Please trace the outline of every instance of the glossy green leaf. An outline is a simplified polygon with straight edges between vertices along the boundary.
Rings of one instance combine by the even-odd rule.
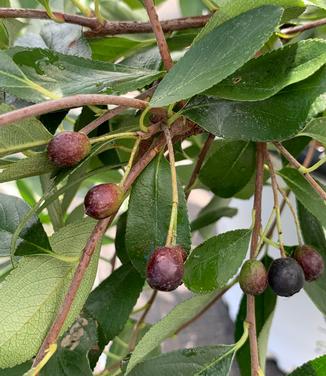
[[[211,293],[211,294],[195,296],[179,304],[175,307],[159,321],[146,333],[133,352],[128,364],[126,375],[154,349],[165,339],[174,334],[179,327],[193,318],[208,304],[213,300],[217,293]]]
[[[302,366],[296,369],[296,370],[289,374],[289,376],[324,376],[326,373],[326,355],[319,357],[306,363]]]
[[[184,282],[187,287],[194,292],[203,293],[223,288],[230,279],[235,275],[242,263],[246,255],[248,248],[251,234],[251,230],[244,229],[240,230],[230,231],[211,238],[207,240],[192,251],[186,260],[185,267]]]
[[[161,76],[161,72],[146,70],[139,68],[133,68],[106,62],[94,61],[75,56],[64,55],[50,50],[36,48],[30,49],[17,47],[11,49],[6,53],[0,51],[0,86],[6,91],[18,97],[26,100],[35,102],[72,95],[81,94],[123,92],[131,91],[145,86]]]
[[[40,121],[34,118],[31,118],[24,120],[1,127],[0,128],[0,156],[7,155],[45,145],[51,140],[52,136],[43,125]],[[0,115],[14,109],[12,107],[5,104],[0,104]]]
[[[326,144],[326,117],[320,117],[322,118],[317,118],[310,121],[307,125],[298,135],[299,136],[306,136],[310,137],[319,142],[325,146]]]
[[[256,153],[256,149],[255,144],[251,142],[239,141],[228,142],[220,141],[215,141],[213,151],[201,170],[199,176],[201,182],[211,189],[215,194],[221,197],[228,198],[233,196],[243,188],[247,184],[254,173],[255,169]]]
[[[210,211],[208,211],[200,215],[194,220],[191,223],[191,230],[192,232],[203,228],[207,226],[217,222],[220,218],[226,217],[231,218],[236,215],[238,211],[236,208],[228,207],[221,207]]]
[[[206,9],[206,8],[201,0],[191,0],[193,1],[185,0],[179,0],[180,8],[181,8],[181,12],[184,17],[188,17],[201,15],[203,10]]]
[[[76,262],[64,262],[49,256],[32,256],[21,259],[17,266],[1,284],[0,306],[1,304],[0,319],[2,324],[0,328],[0,368],[8,368],[24,362],[34,356],[38,350],[47,332],[66,293],[73,275],[79,256],[94,226],[94,220],[85,220],[65,227],[50,238],[50,243],[53,250],[60,255],[76,257]],[[73,322],[80,311],[92,287],[96,273],[97,268],[98,252],[96,252],[84,277],[70,312],[61,333],[65,331]]]
[[[252,10],[237,17],[214,29],[199,41],[193,45],[190,49],[169,72],[163,79],[159,85],[151,101],[152,106],[163,106],[180,100],[189,98],[196,94],[200,93],[218,83],[234,72],[250,59],[259,50],[272,34],[276,27],[283,11],[279,8],[271,6],[267,6]]]
[[[288,139],[299,133],[310,119],[326,109],[326,101],[323,99],[326,91],[326,69],[324,66],[312,76],[303,81],[292,85],[286,88],[276,95],[264,101],[251,102],[220,100],[213,97],[197,97],[190,101],[183,113],[186,117],[200,125],[204,129],[216,135],[227,139],[240,140],[265,141],[282,140]]]
[[[221,98],[235,100],[253,101],[266,99],[274,95],[282,89],[287,86],[305,79],[314,73],[326,63],[326,42],[323,40],[317,40],[311,39],[288,45],[282,48],[273,51],[250,61],[230,76],[206,92],[209,95],[215,95]]]
[[[126,246],[128,254],[133,264],[140,273],[144,275],[148,257],[154,251],[157,246],[164,246],[169,226],[172,203],[171,178],[170,167],[164,156],[160,155],[152,161],[139,177],[133,186],[130,197],[127,221],[126,238]],[[190,229],[187,212],[187,208],[182,187],[179,185],[178,189],[179,195],[179,204],[177,220],[177,243],[183,246],[185,250],[189,250],[191,242],[190,235]]]
[[[279,171],[279,175],[283,178],[288,186],[294,193],[296,197],[308,211],[316,217],[325,228],[326,226],[326,204],[306,180],[299,171],[293,168],[286,167]]]
[[[11,196],[0,193],[0,257],[6,256],[10,256],[10,246],[12,237],[21,220],[30,208],[24,201],[17,197]],[[47,236],[41,224],[36,216],[33,216],[23,229],[17,241],[16,255],[28,255],[49,253],[51,249]]]
[[[266,355],[269,334],[275,310],[277,297],[273,291],[268,287],[263,294],[259,295],[255,298],[256,325],[258,344],[260,364],[263,370],[265,369]],[[236,357],[240,370],[242,376],[251,376],[251,371],[249,366],[250,362],[250,349],[249,342],[247,342],[237,351]],[[247,299],[246,295],[243,295],[236,320],[235,329],[235,342],[241,338],[243,331],[243,323],[246,319],[247,311]],[[267,256],[263,259],[264,265],[268,268],[272,260]]]
[[[5,24],[1,19],[0,24],[0,49],[5,49],[9,47],[9,34]]]
[[[162,376],[197,376],[201,375],[228,376],[234,355],[233,346],[231,345],[218,345],[216,346],[212,346],[193,348],[184,349],[167,353],[144,361],[138,364],[129,374],[131,376],[153,376],[153,370],[155,370],[155,374]],[[214,363],[215,369],[209,369]]]
[[[118,268],[91,293],[86,302],[85,308],[97,322],[102,336],[104,336],[106,344],[122,331],[143,288],[144,281],[130,263]]]
[[[326,263],[326,240],[324,230],[317,218],[310,213],[300,202],[297,202],[297,208],[298,214],[301,230],[305,243],[310,245],[314,247],[321,255]],[[326,272],[317,280],[312,282],[306,283],[304,287],[306,292],[320,311],[325,315],[326,313]]]

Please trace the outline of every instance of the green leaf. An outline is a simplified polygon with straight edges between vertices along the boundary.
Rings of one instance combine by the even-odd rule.
[[[233,101],[221,100],[211,97],[197,97],[191,100],[183,111],[183,115],[200,125],[204,129],[213,134],[227,139],[240,140],[263,141],[283,140],[291,138],[300,132],[305,126],[307,121],[326,109],[326,101],[323,99],[326,91],[326,68],[324,67],[313,75],[305,80],[288,87],[276,95],[264,101],[253,102]]]
[[[130,263],[118,268],[91,293],[86,302],[85,308],[97,322],[101,333],[101,337],[104,336],[106,344],[122,331],[129,317],[143,287],[144,281]]]
[[[279,6],[284,8],[295,7],[301,7],[305,9],[306,5],[304,0],[245,0],[247,1],[239,0],[218,0],[217,2],[219,9],[214,14],[209,21],[202,30],[196,39],[198,40],[213,30],[216,26],[221,24],[225,22],[231,18],[235,17],[251,9],[263,6],[264,5],[270,5]]]
[[[126,238],[127,216],[127,212],[126,212],[121,215],[120,216],[117,222],[117,226],[115,240],[115,247],[117,255],[122,263],[122,264],[126,264],[130,262],[130,259],[127,252],[126,245]]]
[[[1,304],[0,319],[2,324],[0,328],[0,368],[12,367],[32,358],[38,350],[46,334],[67,291],[76,267],[76,263],[64,262],[49,256],[30,256],[20,260],[17,266],[1,284],[0,306]],[[50,238],[50,243],[53,250],[60,255],[78,257],[86,242],[94,226],[94,221],[86,220],[65,227]],[[96,274],[98,255],[98,250],[93,257],[79,289],[70,312],[61,333],[65,331],[73,322],[80,311],[91,289]]]
[[[326,1],[324,0],[309,0],[308,3],[310,3],[319,7],[323,9],[326,9]]]
[[[215,141],[213,151],[201,170],[199,175],[201,182],[211,189],[215,194],[221,197],[228,198],[233,196],[243,188],[247,184],[254,173],[256,160],[256,148],[254,143],[242,141],[227,142],[218,140],[220,141]]]
[[[276,305],[277,297],[269,287],[268,287],[263,294],[259,295],[255,298],[256,325],[258,345],[260,364],[263,370],[265,369],[266,355],[268,338],[273,318]],[[241,372],[241,376],[251,376],[251,371],[249,366],[250,362],[250,349],[248,341],[238,351],[236,357]],[[236,320],[235,329],[235,342],[241,338],[243,331],[243,323],[246,319],[247,309],[247,299],[246,295],[243,295]],[[263,260],[264,263],[267,269],[272,261],[272,259],[267,256]]]
[[[0,51],[0,86],[6,91],[20,98],[30,101],[36,102],[51,98],[58,98],[71,95],[80,94],[123,92],[131,91],[145,86],[161,76],[160,72],[147,70],[139,68],[133,68],[106,62],[94,61],[75,56],[64,55],[51,50],[36,48],[31,49],[16,47],[8,50],[6,53]]]
[[[195,296],[179,304],[175,307],[162,319],[158,322],[146,333],[133,352],[128,364],[126,375],[155,348],[165,339],[169,337],[175,333],[179,327],[193,318],[208,304],[216,297],[216,293],[211,293],[211,294]]]
[[[272,96],[288,85],[301,81],[313,74],[326,63],[326,44],[324,40],[315,40],[311,39],[292,44],[273,51],[250,61],[230,76],[206,92],[208,95],[215,95],[224,99],[252,101],[266,99]]]
[[[57,170],[57,167],[52,164],[49,160],[46,153],[39,153],[34,156],[26,158],[21,159],[16,162],[1,166],[0,171],[0,183],[32,176],[40,175],[51,172]]]
[[[7,195],[0,193],[0,257],[10,256],[10,248],[12,236],[14,233],[21,220],[30,208],[24,201],[17,197]],[[41,224],[36,216],[33,216],[28,222],[20,234],[17,243],[18,246],[15,255],[28,255],[49,253],[51,249],[48,238]]]
[[[317,118],[310,121],[307,125],[298,135],[299,136],[307,136],[312,138],[316,140],[325,146],[326,144],[326,117],[320,117],[322,118]]]
[[[289,376],[324,376],[326,372],[326,355],[319,357],[306,363],[302,366],[291,373]]]
[[[144,275],[148,257],[154,251],[157,246],[164,246],[169,226],[172,205],[171,176],[170,168],[169,164],[161,153],[154,161],[152,161],[139,177],[133,186],[130,197],[127,221],[126,238],[126,246],[128,254],[133,264],[140,273]],[[186,251],[190,249],[191,242],[190,233],[190,229],[187,212],[187,208],[182,187],[178,185],[179,199],[179,203],[177,221],[177,244],[181,245]]]
[[[213,346],[183,349],[171,352],[146,360],[136,365],[128,375],[133,376],[152,376],[155,369],[155,375],[166,376],[196,376],[203,375],[228,376],[234,355],[233,346],[231,345],[217,345]],[[213,363],[216,368],[215,370],[209,369]]]
[[[259,50],[272,34],[276,27],[280,19],[282,12],[280,8],[269,6],[265,6],[248,12],[237,17],[214,29],[191,47],[189,51],[185,54],[163,79],[157,88],[151,102],[152,107],[163,106],[188,98],[205,90],[220,82],[239,68],[251,58]]]
[[[191,0],[193,1],[185,0],[179,0],[181,11],[183,17],[188,17],[201,15],[203,10],[207,8],[203,4],[202,0]]]
[[[23,376],[32,366],[32,361],[29,361],[22,364],[16,366],[12,368],[2,369],[0,369],[0,376]]]
[[[326,264],[326,240],[324,230],[317,218],[310,213],[300,202],[297,202],[297,208],[298,214],[301,230],[305,243],[310,245],[317,249],[323,258]],[[306,292],[317,307],[325,316],[326,312],[326,272],[317,280],[312,282],[306,283],[304,287]]]
[[[326,227],[326,209],[325,203],[311,186],[302,175],[299,171],[293,168],[286,167],[279,171],[279,175],[283,178],[288,186],[294,193],[297,199],[304,205],[307,210],[317,218],[324,227]]]
[[[0,156],[3,156],[45,145],[52,139],[52,135],[47,130],[40,121],[34,118],[31,118],[24,120],[1,127],[0,128]],[[0,104],[0,114],[3,114],[14,109],[6,104]]]
[[[1,19],[0,24],[0,49],[7,49],[9,46],[9,34],[5,24]]]
[[[215,223],[220,219],[224,217],[232,218],[233,217],[237,214],[238,210],[236,208],[228,207],[222,207],[214,210],[208,211],[200,215],[194,220],[191,223],[191,231],[193,232],[209,225]]]
[[[247,229],[230,231],[211,238],[206,241],[197,247],[191,252],[186,261],[185,266],[184,283],[191,291],[202,293],[223,288],[228,281],[235,275],[242,263],[246,255],[250,239],[251,230]]]

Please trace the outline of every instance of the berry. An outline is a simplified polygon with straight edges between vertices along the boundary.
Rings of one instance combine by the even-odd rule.
[[[77,132],[67,131],[58,134],[49,142],[47,150],[48,154],[48,158],[58,167],[71,167],[77,164],[86,157],[89,153],[91,149],[91,145],[89,139],[85,134]]]
[[[267,287],[268,281],[266,268],[262,262],[258,260],[247,260],[242,267],[239,278],[240,288],[247,294],[254,295],[258,295],[263,293]]]
[[[183,275],[184,271],[184,262],[186,258],[186,254],[182,247],[178,246],[168,247],[158,247],[152,254],[149,260],[147,267],[147,281],[150,286],[154,289],[164,291],[171,291],[177,288],[182,282]]]
[[[87,215],[96,219],[102,219],[110,216],[116,212],[119,208],[124,194],[122,189],[116,184],[109,183],[107,184],[100,184],[90,189],[86,195],[84,201],[85,211]]]
[[[313,281],[319,278],[323,274],[324,270],[324,263],[323,259],[319,253],[312,247],[307,245],[303,245],[296,248],[294,253],[294,257],[299,264],[302,268],[304,272],[305,278],[307,282]]]
[[[301,290],[304,284],[304,273],[300,265],[292,258],[287,257],[285,258],[281,258],[274,260],[270,266],[268,273],[268,281],[270,286],[275,293],[280,296],[288,297],[293,295]]]

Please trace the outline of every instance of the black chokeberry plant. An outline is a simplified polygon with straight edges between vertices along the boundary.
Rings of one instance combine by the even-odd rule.
[[[163,376],[229,375],[233,361],[237,362],[242,376],[264,376],[269,333],[278,298],[305,292],[322,314],[326,316],[324,263],[326,256],[326,193],[324,186],[326,131],[326,76],[325,5],[323,1],[282,0],[273,1],[213,0],[175,0],[184,17],[159,22],[156,6],[166,0],[126,0],[18,1],[3,0],[0,7],[0,190],[0,375],[30,376],[97,375]],[[161,354],[160,345],[166,338],[177,335],[238,283],[243,291],[233,344],[196,347]],[[155,324],[148,324],[148,311],[157,309],[161,297],[178,288],[189,290],[194,295],[179,304]],[[251,200],[253,213],[246,213],[240,204],[238,214],[247,219],[245,227],[224,232],[220,218],[235,217],[239,200]],[[307,374],[322,375],[326,360],[323,356],[294,371],[293,376]],[[288,244],[290,230],[284,219],[284,208],[289,209],[297,240],[296,244]],[[285,299],[290,311],[294,299]],[[211,200],[204,204],[203,191]]]

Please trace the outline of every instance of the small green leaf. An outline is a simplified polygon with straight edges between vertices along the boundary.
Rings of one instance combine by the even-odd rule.
[[[213,210],[209,211],[208,211],[200,215],[194,220],[191,223],[191,231],[193,232],[203,228],[207,226],[217,222],[220,219],[224,217],[232,218],[233,217],[237,214],[238,210],[236,208],[228,207],[221,207]]]
[[[306,363],[302,366],[298,368],[290,374],[288,375],[291,376],[324,376],[326,372],[326,355],[319,357]]]
[[[32,358],[38,350],[46,334],[67,291],[76,267],[76,263],[68,263],[45,255],[25,257],[20,260],[17,266],[1,284],[0,305],[1,305],[0,316],[1,325],[0,330],[0,368],[8,368],[24,362]],[[60,255],[78,257],[83,249],[94,226],[94,220],[85,220],[78,223],[64,227],[50,238],[50,243],[53,250]],[[68,317],[61,332],[62,334],[71,325],[80,311],[92,287],[97,270],[98,250],[94,256],[81,284]]]
[[[1,19],[0,24],[0,49],[7,49],[9,46],[9,34],[5,24]]]
[[[307,136],[312,138],[316,140],[325,146],[326,146],[326,117],[320,117],[322,118],[317,118],[310,121],[307,125],[298,135],[299,136]]]
[[[221,197],[228,198],[233,196],[243,188],[249,181],[255,171],[256,151],[255,144],[251,142],[239,141],[230,142],[216,141],[214,144],[214,150],[201,170],[199,176],[201,181],[217,195]]]
[[[153,161],[148,166],[139,177],[133,186],[130,197],[127,221],[126,238],[126,246],[128,254],[133,264],[140,274],[144,275],[148,257],[154,251],[157,246],[164,246],[169,226],[172,205],[171,176],[170,167],[164,156],[160,155]],[[179,195],[179,202],[177,224],[177,244],[181,245],[186,251],[190,249],[191,240],[190,237],[190,229],[187,212],[187,208],[182,187],[179,185],[178,189]]]
[[[235,275],[242,263],[246,255],[250,240],[251,230],[247,229],[230,231],[211,238],[200,245],[191,252],[186,261],[185,266],[184,283],[191,291],[202,293],[223,288],[228,281]]]
[[[230,76],[206,92],[209,95],[215,95],[224,99],[252,101],[266,99],[275,94],[288,85],[301,81],[313,74],[326,63],[326,44],[324,40],[315,40],[311,39],[288,45],[282,48],[273,51],[250,61]]]
[[[306,180],[299,171],[293,168],[286,167],[279,171],[279,175],[284,179],[286,183],[289,187],[294,193],[297,199],[305,206],[307,210],[317,218],[324,227],[326,227],[326,204]]]
[[[156,90],[151,101],[153,107],[163,106],[180,100],[189,98],[196,94],[200,93],[218,83],[234,72],[250,59],[259,50],[272,34],[276,27],[280,19],[282,13],[282,9],[272,6],[267,6],[249,11],[217,27],[192,46],[189,51],[185,54],[163,79]]]
[[[117,226],[115,240],[115,247],[117,255],[122,263],[126,264],[130,262],[130,259],[127,252],[126,245],[126,238],[127,216],[127,212],[126,212],[121,215],[120,216],[117,222]]]
[[[216,293],[210,293],[212,294],[194,296],[194,297],[179,304],[169,312],[166,316],[158,322],[146,333],[133,352],[128,364],[126,375],[154,349],[165,339],[174,334],[179,327],[193,318],[208,304],[216,297]]]
[[[24,201],[17,197],[7,195],[0,193],[0,257],[10,256],[10,248],[12,236],[14,233],[21,220],[30,208]],[[41,224],[36,216],[34,216],[28,222],[20,234],[17,243],[16,256],[49,253],[51,250],[50,244],[47,236]]]
[[[122,331],[136,302],[143,287],[144,281],[132,265],[126,264],[118,268],[91,293],[86,302],[85,308],[98,323],[102,339],[104,335],[105,345]]]

